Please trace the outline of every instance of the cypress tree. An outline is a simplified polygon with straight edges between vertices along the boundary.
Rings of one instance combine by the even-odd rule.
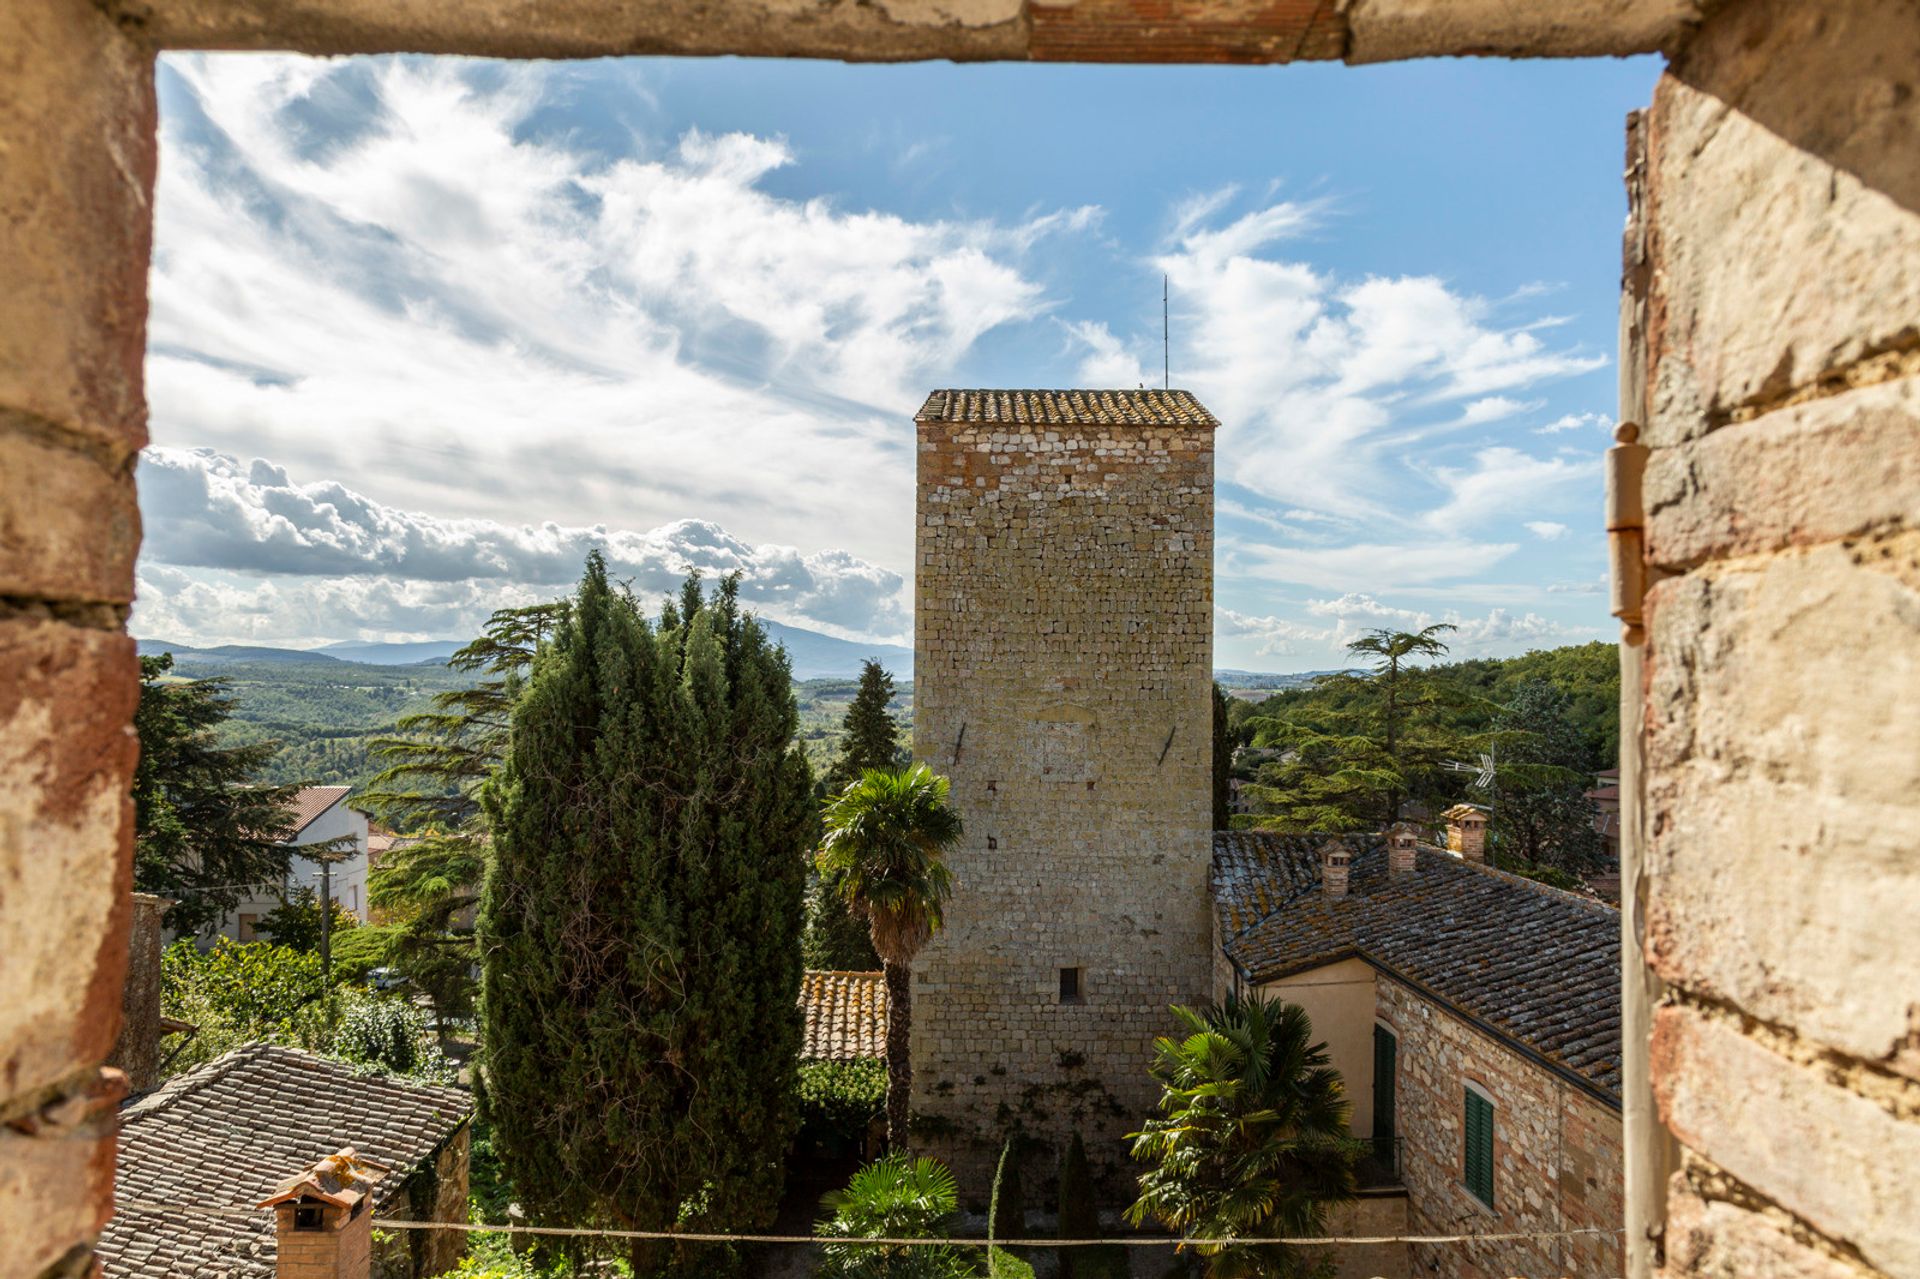
[[[839,754],[827,777],[828,789],[836,793],[869,769],[890,769],[904,762],[899,742],[898,727],[888,710],[895,693],[894,679],[876,660],[864,660],[857,691],[843,720],[843,737]]]
[[[794,741],[797,718],[787,660],[752,619],[739,614],[732,578],[705,600],[696,577],[651,626],[628,594],[610,587],[602,557],[593,553],[570,612],[539,650],[514,711],[505,761],[482,792],[495,844],[481,899],[484,1099],[497,1150],[520,1198],[541,1221],[648,1229],[751,1229],[770,1223],[781,1189],[781,1156],[797,1125],[793,1099],[800,1036],[798,935],[804,852],[811,828],[811,775]],[[645,1244],[631,1251],[636,1275],[688,1259]]]

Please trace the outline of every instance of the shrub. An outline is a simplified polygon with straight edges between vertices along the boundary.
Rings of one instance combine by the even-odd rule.
[[[395,925],[362,925],[343,932],[335,932],[331,939],[333,972],[336,979],[357,983],[364,983],[372,969],[389,965],[392,961],[394,947],[401,929]]]
[[[458,1071],[443,1057],[428,1033],[422,1014],[406,999],[356,994],[348,997],[328,1047],[331,1055],[381,1073],[398,1075],[435,1082],[452,1082]]]
[[[988,1234],[991,1239],[1013,1240],[1025,1237],[1025,1205],[1019,1170],[1020,1138],[1011,1134],[1003,1147],[994,1178],[989,1213]],[[1009,1249],[990,1247],[988,1253],[988,1268],[991,1279],[1033,1279],[1033,1267]]]
[[[844,1190],[831,1192],[820,1201],[830,1215],[817,1224],[815,1234],[823,1239],[822,1260],[814,1272],[817,1279],[971,1279],[979,1274],[974,1258],[959,1249],[944,1245],[922,1246],[860,1244],[849,1241],[862,1238],[945,1239],[957,1211],[957,1187],[951,1171],[938,1161],[924,1157],[912,1160],[895,1153],[858,1170]]]
[[[283,897],[279,905],[260,920],[258,930],[275,944],[303,951],[318,952],[320,944],[320,910],[316,890],[303,887]],[[359,921],[336,899],[331,902],[330,949],[337,947],[342,937],[359,926]]]
[[[204,955],[187,938],[175,943],[163,952],[161,972],[162,1012],[198,1028],[167,1067],[170,1074],[188,1070],[249,1042],[274,1042],[312,1049],[320,1046],[328,1035],[319,956],[267,943],[244,944],[220,937]]]
[[[866,1132],[884,1108],[887,1080],[885,1062],[874,1057],[849,1061],[802,1061],[797,1074],[797,1100],[800,1119],[799,1141],[805,1146],[831,1156],[863,1152]]]

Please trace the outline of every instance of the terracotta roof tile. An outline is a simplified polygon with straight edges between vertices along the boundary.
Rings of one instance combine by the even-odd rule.
[[[295,794],[291,806],[294,816],[296,836],[316,819],[346,797],[351,788],[347,786],[312,786],[302,788]]]
[[[1355,955],[1443,1000],[1494,1031],[1617,1100],[1621,1084],[1619,914],[1613,907],[1422,847],[1414,875],[1390,876],[1379,836],[1342,836],[1355,850],[1348,897],[1330,900],[1321,892],[1318,850],[1327,837],[1225,831],[1215,836],[1213,892],[1224,950],[1248,980],[1261,983]]]
[[[1187,390],[1107,390],[1085,389],[1029,390],[946,389],[933,391],[916,417],[917,422],[970,422],[1056,425],[1141,426],[1164,425],[1218,427],[1218,420]]]
[[[254,1206],[323,1157],[347,1148],[398,1171],[375,1185],[376,1213],[403,1194],[408,1171],[428,1157],[465,1122],[472,1109],[472,1095],[461,1089],[356,1073],[346,1064],[287,1047],[257,1044],[235,1050],[174,1080],[122,1109],[115,1188],[120,1205],[98,1241],[107,1279],[272,1279],[275,1253],[272,1215]],[[141,1208],[128,1201],[193,1205],[234,1215],[193,1214]]]
[[[799,1000],[806,1018],[801,1055],[803,1059],[842,1060],[884,1056],[888,999],[882,972],[805,971]]]

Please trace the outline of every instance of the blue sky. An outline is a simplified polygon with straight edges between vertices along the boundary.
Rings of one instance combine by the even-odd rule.
[[[777,619],[845,635],[900,640],[911,633],[912,413],[930,387],[1158,384],[1162,274],[1172,278],[1172,375],[1218,413],[1217,664],[1278,671],[1328,667],[1358,630],[1454,620],[1460,654],[1505,654],[1605,635],[1599,463],[1613,406],[1623,117],[1650,97],[1658,62],[1426,62],[1373,68],[1113,68],[624,60],[574,64],[198,55],[163,59],[161,160],[148,368],[153,440],[140,474],[147,531],[134,629],[191,644],[467,636],[492,607],[557,595],[594,544],[643,590],[665,589],[689,567],[743,572],[748,600]]]

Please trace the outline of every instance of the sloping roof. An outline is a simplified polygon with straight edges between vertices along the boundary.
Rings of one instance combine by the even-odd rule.
[[[311,786],[302,788],[295,794],[291,806],[294,816],[296,836],[315,820],[347,796],[351,788],[347,786]]]
[[[842,1060],[885,1056],[887,997],[883,972],[805,971],[799,999],[806,1017],[801,1055],[803,1059]]]
[[[357,1074],[351,1066],[285,1046],[247,1045],[171,1081],[122,1110],[116,1177],[117,1210],[97,1245],[107,1279],[271,1279],[275,1252],[272,1214],[254,1206],[322,1158],[346,1147],[395,1171],[374,1185],[376,1213],[403,1194],[408,1172],[431,1155],[466,1121],[473,1098],[463,1089]],[[137,1206],[141,1203],[189,1204],[234,1215],[193,1214]]]
[[[1216,836],[1212,888],[1225,953],[1247,980],[1262,983],[1356,955],[1618,1104],[1621,1083],[1619,913],[1607,905],[1423,847],[1413,875],[1389,876],[1384,843],[1376,836],[1343,837],[1356,850],[1346,898],[1329,900],[1321,890],[1318,850],[1327,837],[1227,831]]]
[[[1168,425],[1218,427],[1218,420],[1187,390],[1106,390],[1084,389],[1032,390],[945,389],[933,391],[914,419],[918,422],[966,422],[1065,425],[1137,426]]]

